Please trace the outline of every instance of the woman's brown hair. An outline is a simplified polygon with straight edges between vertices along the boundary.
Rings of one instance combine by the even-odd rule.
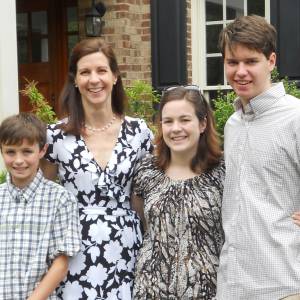
[[[191,168],[194,172],[199,173],[204,172],[213,168],[218,164],[222,155],[218,136],[215,128],[215,124],[212,111],[208,102],[201,93],[202,92],[193,89],[189,89],[188,87],[177,87],[164,93],[162,97],[159,109],[159,115],[158,134],[155,140],[156,149],[155,147],[158,167],[164,170],[169,166],[171,159],[171,153],[163,138],[161,121],[162,119],[162,111],[164,106],[171,101],[180,101],[185,100],[189,102],[194,106],[196,115],[200,122],[206,118],[206,122],[207,122],[205,131],[199,136],[197,151],[191,162]]]
[[[112,109],[115,114],[119,115],[123,115],[126,107],[127,100],[119,70],[116,57],[110,45],[100,38],[88,38],[90,39],[85,39],[76,44],[71,53],[69,64],[68,76],[60,97],[61,110],[61,114],[68,117],[68,122],[65,124],[61,124],[60,127],[67,133],[76,134],[74,135],[80,134],[82,127],[85,122],[84,115],[84,111],[79,90],[75,86],[75,79],[77,71],[77,64],[80,59],[85,56],[93,53],[100,52],[104,54],[108,60],[111,71],[117,77],[117,81],[112,90]]]

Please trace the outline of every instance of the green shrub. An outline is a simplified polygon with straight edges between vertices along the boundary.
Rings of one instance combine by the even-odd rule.
[[[4,183],[6,180],[6,176],[7,172],[4,170],[2,171],[0,171],[0,184]]]
[[[131,86],[125,88],[125,91],[128,98],[128,115],[135,117],[139,117],[144,119],[152,130],[155,132],[156,130],[154,123],[154,119],[156,111],[155,106],[159,103],[160,99],[160,94],[156,91],[153,88],[149,83],[139,80],[135,80]]]
[[[27,80],[27,84],[25,86],[24,90],[20,90],[22,94],[28,97],[29,101],[33,108],[32,111],[34,113],[43,121],[48,124],[56,123],[57,119],[56,115],[53,109],[50,105],[49,105],[44,97],[40,92],[36,86],[39,83],[35,81],[31,81],[31,82]]]
[[[229,117],[233,114],[234,110],[233,102],[236,97],[236,94],[232,91],[228,92],[224,92],[220,90],[217,93],[217,98],[213,100],[214,106],[214,114],[216,123],[216,127],[217,131],[218,132],[221,139],[223,140],[224,132],[224,128],[225,124]]]

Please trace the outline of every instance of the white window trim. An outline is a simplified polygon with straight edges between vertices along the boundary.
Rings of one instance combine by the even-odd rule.
[[[207,86],[206,83],[206,39],[205,16],[205,1],[191,0],[191,30],[192,52],[192,83],[197,85],[204,91],[214,90],[221,89],[228,89],[231,87],[227,85],[211,86]],[[265,0],[265,17],[270,23],[270,0]]]

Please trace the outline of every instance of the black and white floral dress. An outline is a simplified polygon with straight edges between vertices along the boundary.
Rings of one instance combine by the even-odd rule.
[[[59,299],[70,300],[84,299],[89,300],[102,299],[113,300],[118,299],[127,300],[131,299],[134,267],[137,253],[142,241],[139,219],[136,214],[130,208],[130,199],[132,179],[134,167],[139,159],[152,149],[152,134],[144,121],[140,119],[125,117],[120,130],[117,142],[106,168],[102,169],[96,162],[81,136],[67,135],[54,124],[48,126],[48,140],[49,146],[46,158],[51,162],[58,164],[60,183],[75,195],[79,202],[79,210],[82,233],[82,243],[80,253],[69,261],[69,271],[67,277],[58,290]]]
[[[223,189],[224,171],[224,162],[210,171],[186,180],[172,180],[161,170],[156,166],[155,159],[152,155],[147,155],[137,166],[133,181],[133,191],[144,200],[144,207],[147,229],[142,245],[137,258],[133,296],[135,300],[210,300],[214,298],[216,291],[217,270],[220,251],[224,241],[224,236],[221,223],[221,205]]]

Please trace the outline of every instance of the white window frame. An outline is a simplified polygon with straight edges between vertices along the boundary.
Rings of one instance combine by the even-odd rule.
[[[221,56],[221,53],[207,54],[206,51],[206,24],[223,24],[224,27],[230,20],[226,20],[213,22],[206,22],[205,13],[205,0],[191,0],[191,20],[192,62],[192,83],[198,85],[204,93],[211,90],[228,89],[232,88],[226,84],[225,85],[211,86],[206,85],[207,80],[206,67],[206,63],[207,57],[214,57]],[[267,21],[270,21],[270,0],[265,0],[265,17]],[[247,0],[244,0],[244,10],[247,15]],[[223,10],[226,10],[226,0],[223,0]],[[222,15],[225,15],[224,11]],[[225,73],[224,78],[225,80]]]

